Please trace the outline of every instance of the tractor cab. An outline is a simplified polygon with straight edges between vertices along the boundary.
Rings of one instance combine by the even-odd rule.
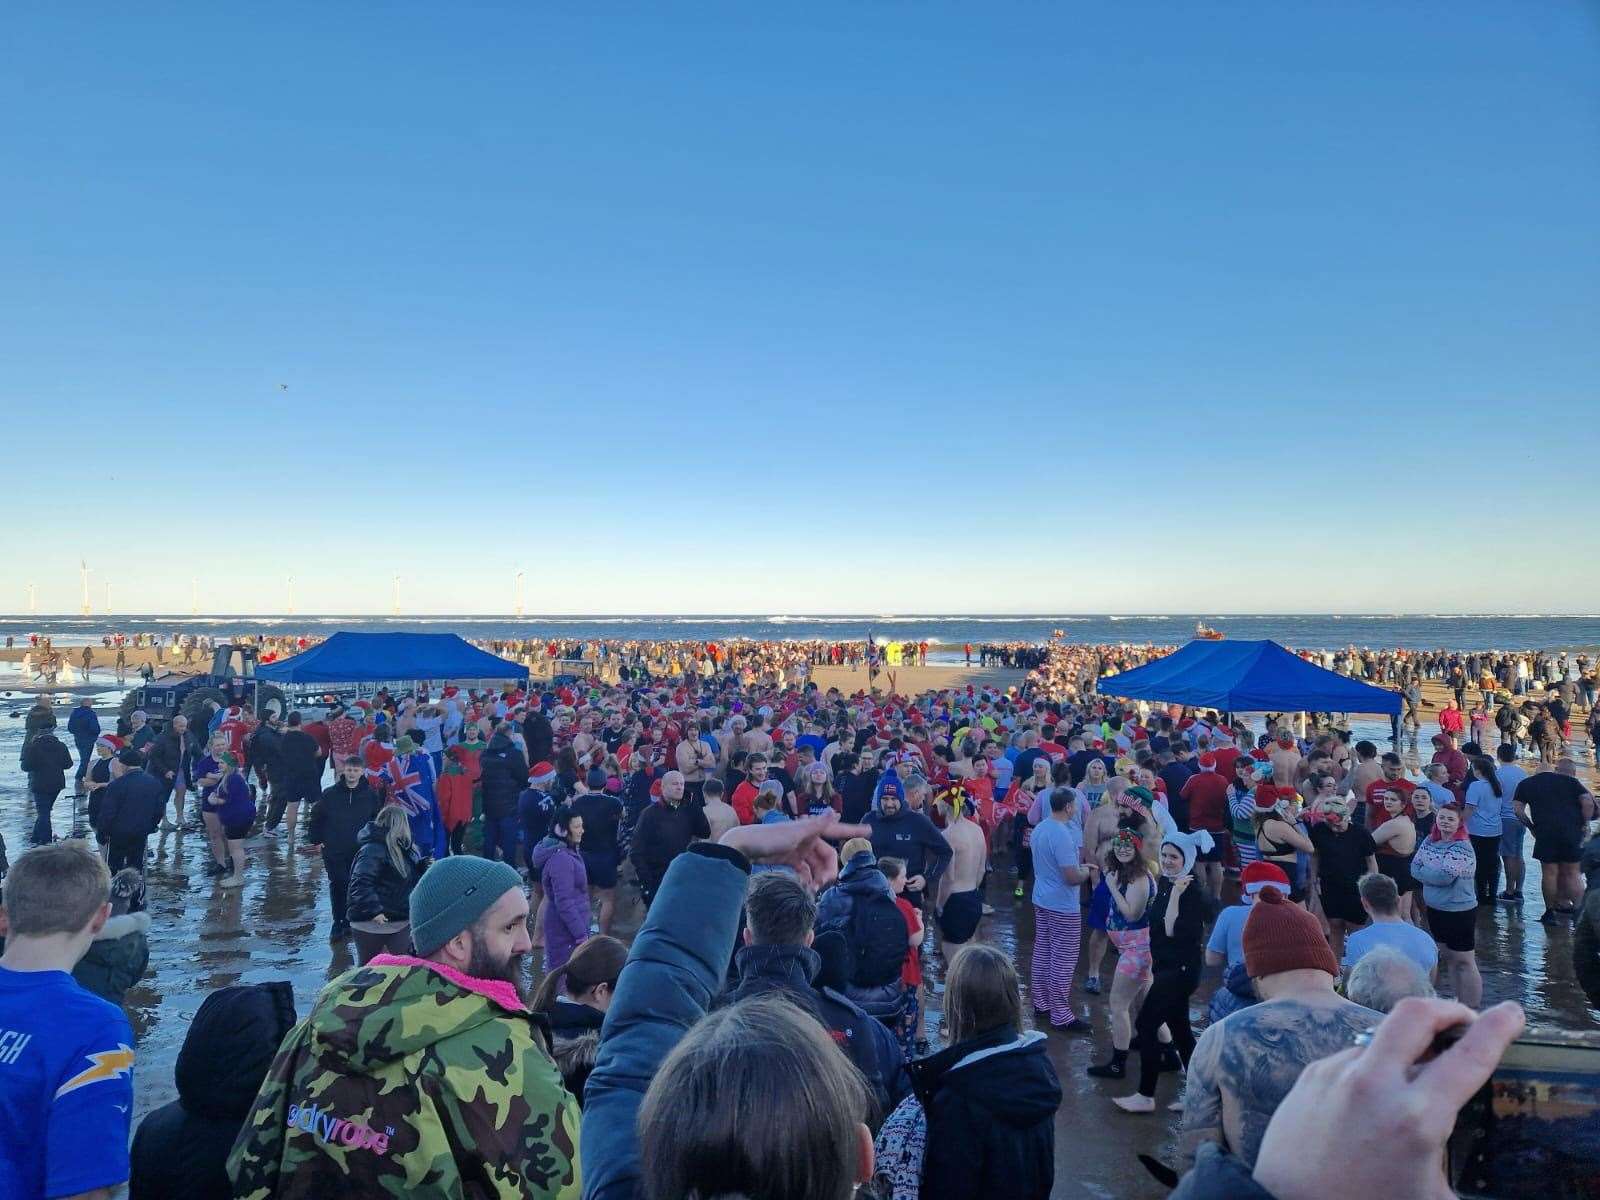
[[[139,708],[158,729],[179,712],[188,718],[191,729],[208,729],[214,704],[222,708],[249,704],[259,719],[273,712],[282,717],[287,710],[282,690],[269,683],[259,682],[255,676],[259,650],[255,646],[224,643],[215,648],[209,671],[203,674],[167,673],[149,680],[142,686],[130,690],[124,698],[122,709],[124,716]]]

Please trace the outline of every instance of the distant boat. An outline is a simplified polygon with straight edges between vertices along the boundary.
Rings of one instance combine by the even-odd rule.
[[[1198,622],[1195,631],[1195,638],[1203,640],[1223,640],[1225,635],[1221,632],[1209,627],[1203,622]]]

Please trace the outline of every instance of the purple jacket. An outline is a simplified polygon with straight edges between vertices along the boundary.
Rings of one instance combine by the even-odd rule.
[[[577,945],[589,936],[590,914],[586,868],[580,854],[559,838],[550,836],[543,839],[534,850],[531,865],[543,883],[548,902],[544,922],[545,948],[545,971],[554,971],[565,965]]]

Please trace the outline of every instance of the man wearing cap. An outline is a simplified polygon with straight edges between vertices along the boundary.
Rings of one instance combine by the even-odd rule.
[[[528,904],[514,867],[468,854],[441,859],[426,871],[409,897],[414,956],[382,955],[329,983],[309,1014],[283,1041],[227,1163],[236,1196],[249,1200],[402,1194],[421,1200],[469,1195],[576,1199],[582,1192],[577,1163],[578,1109],[545,1049],[544,1037],[517,990],[523,958],[529,948]]]
[[[1347,1001],[1333,990],[1340,968],[1315,918],[1274,887],[1261,888],[1243,927],[1244,964],[1263,1002],[1232,1013],[1204,1032],[1189,1063],[1181,1140],[1186,1157],[1192,1159],[1204,1142],[1217,1142],[1253,1168],[1264,1132],[1275,1110],[1308,1064],[1353,1046],[1356,1036],[1378,1025],[1383,1015]]]

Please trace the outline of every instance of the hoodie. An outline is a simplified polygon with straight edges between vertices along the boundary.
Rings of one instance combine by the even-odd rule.
[[[905,862],[907,879],[920,875],[924,877],[926,894],[937,894],[937,882],[952,857],[952,849],[939,830],[924,813],[914,811],[903,805],[892,817],[881,810],[881,796],[863,822],[871,829],[870,839],[875,857],[893,856]]]
[[[410,1200],[442,1200],[460,1196],[576,1200],[581,1193],[576,1150],[578,1110],[544,1048],[540,1027],[508,981],[473,978],[437,962],[405,956],[383,955],[329,983],[311,1012],[283,1041],[227,1162],[236,1197],[247,1200],[404,1195]]]
[[[287,980],[222,988],[207,996],[192,1020],[175,1065],[178,1099],[148,1114],[135,1133],[130,1158],[129,1200],[168,1200],[171,1196],[192,1200],[228,1200],[233,1193],[225,1168],[227,1157],[281,1041],[296,1021],[292,988]]]
[[[908,1066],[915,1092],[926,1114],[927,1124],[921,1200],[1048,1200],[1054,1183],[1054,1117],[1063,1097],[1058,1078],[1047,1056],[1045,1034],[1034,1030],[1021,1034],[1005,1027],[964,1041]]]
[[[547,901],[544,920],[546,972],[554,971],[565,965],[578,944],[589,936],[590,913],[586,867],[580,854],[563,839],[552,835],[543,839],[534,849],[530,866],[543,884]]]
[[[72,976],[81,986],[113,1004],[122,1005],[125,991],[142,977],[148,964],[148,935],[152,916],[146,911],[111,916],[95,936],[83,958],[73,967]]]

